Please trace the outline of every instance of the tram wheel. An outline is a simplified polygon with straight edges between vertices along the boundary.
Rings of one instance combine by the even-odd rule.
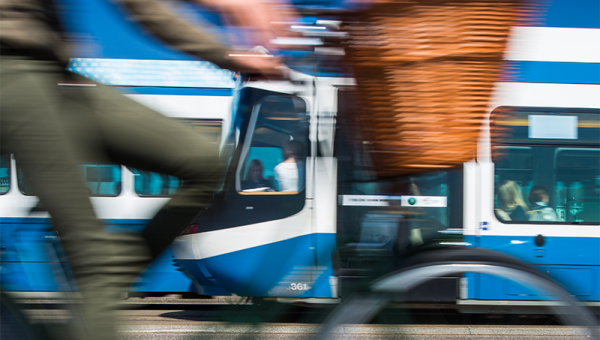
[[[400,269],[392,274],[386,275],[372,282],[368,291],[355,294],[347,299],[333,312],[325,323],[317,339],[327,339],[338,326],[346,324],[365,324],[373,320],[391,301],[395,301],[402,294],[433,278],[470,272],[493,275],[546,292],[563,303],[549,306],[553,312],[565,325],[587,327],[590,339],[600,339],[600,332],[597,319],[590,310],[571,297],[567,291],[548,277],[521,261],[506,255],[485,249],[473,248],[446,248],[420,252],[406,259]]]

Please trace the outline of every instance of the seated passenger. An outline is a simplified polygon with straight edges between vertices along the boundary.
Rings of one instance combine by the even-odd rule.
[[[496,215],[501,219],[505,221],[527,221],[527,216],[528,208],[524,201],[518,184],[514,181],[506,180],[498,188],[498,203],[500,209],[496,209]]]
[[[302,144],[295,140],[293,140],[286,143],[284,147],[284,154],[285,160],[279,164],[274,169],[275,177],[279,185],[279,191],[284,192],[299,192],[304,190],[304,148]]]
[[[529,202],[531,205],[531,210],[529,214],[529,221],[548,221],[553,222],[560,221],[554,209],[548,206],[549,200],[549,196],[547,191],[545,187],[538,185],[536,185],[531,188],[528,198]]]
[[[250,163],[248,169],[245,180],[243,180],[241,184],[242,188],[242,191],[272,191],[271,188],[272,188],[271,183],[269,180],[263,177],[263,173],[264,167],[262,163],[259,159],[253,159]]]

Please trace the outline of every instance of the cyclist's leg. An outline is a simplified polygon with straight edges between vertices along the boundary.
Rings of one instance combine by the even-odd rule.
[[[220,184],[223,169],[218,156],[218,146],[207,138],[193,131],[174,119],[168,118],[130,99],[118,92],[106,86],[97,84],[84,90],[88,101],[87,105],[102,136],[104,151],[113,162],[145,170],[153,171],[178,177],[184,181],[183,186],[156,215],[148,225],[143,233],[154,258],[161,254],[200,211],[210,203],[213,194]],[[134,249],[129,249],[128,242],[120,242],[119,252],[136,253]],[[74,75],[75,81],[93,83],[84,78]],[[136,237],[133,235],[114,235],[115,239],[119,237]]]
[[[59,115],[62,124],[68,129],[67,136],[77,161],[81,163],[119,163],[110,157],[104,136],[94,113],[93,106],[96,89],[88,86],[96,84],[88,79],[70,73],[61,88],[61,108]],[[125,292],[137,275],[147,266],[151,259],[146,241],[137,233],[109,233],[105,236],[112,246],[113,253],[109,263],[110,269],[110,281],[105,281],[119,293]],[[108,280],[108,276],[104,278]]]
[[[57,89],[56,83],[60,74],[60,67],[52,63],[23,59],[3,57],[0,63],[0,122],[2,142],[13,154],[29,183],[51,215],[55,227],[59,234],[79,288],[84,297],[89,339],[113,339],[116,335],[113,325],[112,311],[115,292],[111,288],[109,271],[113,250],[106,242],[106,236],[101,222],[96,218],[89,199],[89,192],[84,183],[63,131],[63,127],[57,115],[60,95]]]
[[[177,121],[159,114],[105,86],[98,85],[89,92],[93,97],[92,110],[101,130],[110,157],[114,161],[128,166],[175,176],[185,181],[182,188],[158,213],[148,225],[143,233],[149,244],[153,257],[160,255],[179,234],[187,227],[189,223],[211,200],[221,181],[223,169],[218,154],[218,146],[205,137],[193,131]]]

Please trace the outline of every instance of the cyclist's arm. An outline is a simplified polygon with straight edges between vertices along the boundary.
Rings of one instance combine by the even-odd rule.
[[[116,3],[124,5],[130,12],[132,20],[147,29],[151,34],[178,50],[209,61],[222,68],[237,70],[235,62],[228,58],[228,49],[224,46],[216,41],[212,36],[196,24],[192,24],[182,19],[156,0],[110,0]]]

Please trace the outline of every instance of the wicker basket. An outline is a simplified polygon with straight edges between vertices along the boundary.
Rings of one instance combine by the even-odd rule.
[[[353,66],[359,91],[360,110],[355,110],[355,121],[364,133],[362,137],[371,147],[375,169],[380,176],[396,176],[456,166],[473,159],[493,87],[498,77],[509,32],[516,19],[525,13],[519,1],[449,1],[433,0],[391,1],[379,3],[362,14],[359,20],[350,23],[344,28],[351,34],[350,44],[346,50],[348,59]]]

